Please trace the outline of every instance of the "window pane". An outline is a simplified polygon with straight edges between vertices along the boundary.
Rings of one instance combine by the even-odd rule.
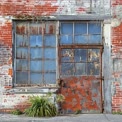
[[[54,48],[45,48],[44,51],[44,58],[47,59],[55,59],[56,57],[56,49]]]
[[[56,24],[52,22],[49,22],[44,24],[44,30],[43,28],[44,34],[55,34],[56,32]]]
[[[75,71],[74,64],[72,63],[62,63],[61,66],[61,75],[74,75]]]
[[[45,59],[44,64],[44,71],[55,71],[56,69],[56,61],[49,61],[51,60],[47,61]]]
[[[96,62],[92,63],[88,63],[87,66],[88,64],[87,69],[87,74],[90,75],[99,75],[100,73],[100,64]]]
[[[102,41],[101,35],[93,35],[89,36],[89,43],[101,43]]]
[[[92,62],[95,61],[99,62],[100,56],[100,49],[88,49],[88,61]]]
[[[16,54],[16,58],[19,59],[27,59],[28,57],[28,49],[26,48],[17,48],[16,52],[17,50]]]
[[[42,36],[40,35],[32,35],[34,36],[30,36],[30,47],[42,47],[43,44],[42,40]]]
[[[89,23],[88,26],[88,33],[91,34],[100,34],[101,32],[101,24],[99,23]]]
[[[16,72],[16,83],[19,84],[27,84],[28,82],[28,73],[26,72]]]
[[[42,57],[42,48],[31,48],[30,54],[32,55],[30,55],[31,59],[41,59]]]
[[[36,73],[31,73],[30,76],[32,85],[33,84],[41,84],[42,82],[42,74]]]
[[[62,49],[61,54],[62,52],[61,56],[62,55],[61,61],[64,62],[74,62],[74,50],[72,49]]]
[[[73,42],[73,37],[68,35],[64,35],[62,36],[61,37],[61,41],[60,39],[61,42],[59,43],[64,44],[72,44]]]
[[[75,37],[75,43],[84,44],[88,43],[88,36],[78,35],[76,36]]]
[[[44,76],[44,81],[48,84],[56,84],[56,73],[45,73]]]
[[[26,47],[28,46],[28,37],[25,35],[16,35],[16,46],[19,47],[23,47],[21,46]]]
[[[73,34],[73,24],[71,23],[62,23],[61,26],[61,34]]]
[[[85,49],[75,49],[75,62],[86,62],[87,60],[87,50]]]
[[[16,60],[16,70],[23,71],[27,71],[28,69],[28,61],[26,60]]]
[[[85,23],[76,23],[74,26],[74,33],[77,34],[86,34],[87,32],[87,24]]]
[[[86,63],[77,63],[75,64],[76,70],[75,75],[86,75]]]
[[[30,64],[30,70],[33,72],[41,72],[42,68],[42,62],[40,61],[31,61]]]
[[[43,37],[45,38],[44,43],[45,46],[49,46],[54,47],[56,46],[56,36],[54,35],[50,35]]]

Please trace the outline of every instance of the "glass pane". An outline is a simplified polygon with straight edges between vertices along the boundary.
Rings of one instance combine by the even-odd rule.
[[[28,82],[28,73],[26,72],[16,72],[16,83],[19,84],[27,84]]]
[[[88,33],[91,34],[101,34],[101,24],[99,23],[89,23],[88,26]]]
[[[47,61],[45,59],[44,64],[44,70],[47,71],[55,71],[56,69],[56,61],[49,61],[51,60]]]
[[[75,43],[84,44],[88,43],[88,36],[77,35],[76,37],[75,35]]]
[[[34,36],[30,36],[30,47],[42,47],[43,44],[42,40],[42,36],[40,35],[32,35]]]
[[[28,37],[25,35],[16,35],[16,46],[19,47],[27,47],[28,45]]]
[[[75,75],[86,75],[86,63],[75,63],[76,70]]]
[[[85,49],[75,49],[75,62],[86,62],[87,60],[87,50]]]
[[[42,62],[40,61],[31,61],[30,64],[30,70],[33,72],[41,72],[42,70]]]
[[[44,58],[47,59],[55,59],[56,57],[56,49],[54,48],[45,48],[44,53]]]
[[[50,46],[55,47],[56,45],[56,36],[54,35],[49,35],[44,37],[45,39],[44,45],[46,46]]]
[[[47,84],[56,84],[56,73],[45,73],[44,76],[44,80],[46,83]]]
[[[71,23],[62,23],[61,26],[61,34],[73,34],[73,24]]]
[[[16,58],[19,59],[27,59],[28,57],[28,49],[26,48],[17,48],[16,52],[17,50],[16,54]]]
[[[72,44],[73,42],[73,37],[68,35],[64,35],[62,36],[61,37],[61,41],[60,39],[61,42],[59,43],[64,44]]]
[[[88,64],[87,69],[87,74],[90,75],[99,75],[100,73],[100,64],[96,62],[92,63],[88,63],[87,66]]]
[[[76,23],[74,26],[74,33],[77,34],[86,34],[87,32],[87,24],[85,23]]]
[[[41,59],[42,57],[42,49],[40,48],[31,48],[30,55],[31,59]]]
[[[89,43],[102,43],[102,40],[101,35],[93,35],[89,36]]]
[[[62,63],[61,66],[61,75],[74,75],[75,71],[74,64],[72,63]]]
[[[42,82],[42,74],[36,73],[31,73],[30,76],[32,85],[33,84],[41,84]]]
[[[27,71],[28,69],[28,61],[26,60],[16,60],[16,70],[23,71]]]
[[[62,52],[61,56],[62,55],[61,61],[64,62],[74,62],[74,50],[72,49],[62,49],[61,54]]]
[[[97,61],[98,62],[100,58],[100,49],[88,49],[88,61],[93,62],[93,61]]]

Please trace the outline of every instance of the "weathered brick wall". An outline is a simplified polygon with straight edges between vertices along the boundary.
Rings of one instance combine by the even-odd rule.
[[[122,24],[121,20],[122,16],[121,9],[122,11],[122,1],[120,0],[112,0],[112,6],[113,20],[114,20],[112,24],[112,26],[115,26],[113,27],[112,28],[112,32],[111,36],[112,40],[112,53],[113,67],[113,71],[112,76],[113,80],[112,85],[112,91],[111,89],[112,95],[112,109],[114,112],[118,112],[121,111],[122,113]]]

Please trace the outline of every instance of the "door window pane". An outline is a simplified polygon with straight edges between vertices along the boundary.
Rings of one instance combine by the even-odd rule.
[[[61,34],[73,34],[73,24],[71,23],[62,23],[61,26]]]
[[[73,37],[69,35],[63,35],[59,38],[61,38],[61,42],[59,43],[64,44],[72,44],[73,42]]]
[[[76,35],[75,38],[75,43],[81,44],[85,44],[88,43],[88,36],[80,35]]]
[[[97,43],[96,44],[103,42],[102,41],[101,35],[90,35],[89,37],[89,41],[87,41],[91,44]]]
[[[75,63],[76,70],[75,75],[87,75],[86,70],[86,63]]]

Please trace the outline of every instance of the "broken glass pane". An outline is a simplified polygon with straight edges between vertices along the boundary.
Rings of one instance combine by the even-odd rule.
[[[72,63],[62,63],[61,66],[61,74],[64,75],[74,75],[75,71],[74,64]]]
[[[60,42],[61,40],[60,44],[72,44],[73,42],[73,36],[67,35],[63,35],[59,38],[61,38]]]
[[[30,79],[32,84],[41,84],[42,78],[42,74],[36,73],[31,73],[30,75]]]
[[[28,61],[27,60],[23,60],[19,59],[21,60],[16,60],[16,70],[21,71],[27,71],[28,69]]]
[[[96,43],[94,44],[98,43],[97,44],[102,42],[101,35],[91,35],[90,34],[88,43],[93,43],[91,44]]]
[[[44,82],[46,82],[46,84],[56,84],[56,73],[45,73],[44,76]]]
[[[76,70],[75,75],[86,75],[87,74],[86,71],[86,63],[75,63]]]
[[[87,34],[87,24],[85,23],[76,23],[74,26],[74,34]]]
[[[71,23],[61,23],[61,34],[73,34],[73,24]]]
[[[42,48],[31,48],[30,53],[31,60],[32,59],[41,59],[42,57]]]
[[[35,60],[37,61],[31,61],[30,64],[30,70],[33,72],[41,72],[42,68],[42,61]]]
[[[61,61],[64,62],[74,62],[74,50],[72,49],[62,49],[61,56],[62,56]]]
[[[75,62],[86,62],[87,60],[87,50],[85,49],[75,49]]]
[[[47,59],[55,59],[56,57],[56,49],[54,48],[45,48],[44,51],[44,58]]]
[[[88,43],[88,36],[79,35],[75,35],[75,43],[81,44],[85,44]]]
[[[93,62],[94,61],[99,62],[100,56],[100,49],[88,49],[88,60],[89,62]]]
[[[92,63],[88,63],[87,66],[87,74],[90,75],[99,75],[100,73],[100,64],[96,62]]]
[[[28,57],[28,49],[26,48],[24,48],[20,47],[22,48],[17,48],[16,53],[16,58],[19,59],[27,59]]]
[[[41,35],[32,35],[34,36],[30,36],[30,47],[42,47],[43,46],[42,37]]]
[[[56,36],[54,35],[47,35],[45,36],[44,37],[44,45],[47,46],[56,47]]]
[[[26,72],[16,72],[16,83],[19,84],[27,84],[28,82],[28,73]]]
[[[53,71],[53,73],[56,69],[56,62],[54,61],[48,60],[50,61],[45,60],[44,63],[44,71]]]
[[[88,33],[91,34],[101,34],[101,24],[99,23],[89,23],[88,26]]]

